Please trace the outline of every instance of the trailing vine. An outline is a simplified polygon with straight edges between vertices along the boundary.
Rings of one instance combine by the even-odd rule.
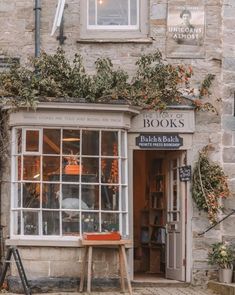
[[[199,153],[199,157],[194,169],[193,173],[192,186],[192,196],[199,210],[204,210],[208,212],[208,216],[210,223],[215,224],[217,220],[218,213],[222,208],[221,204],[221,200],[230,196],[230,191],[228,186],[227,177],[224,173],[221,167],[216,163],[211,161],[208,156],[209,151],[211,146],[207,144]]]
[[[31,59],[28,66],[22,66],[18,63],[14,62],[9,71],[0,72],[0,103],[5,104],[10,104],[17,107],[25,106],[30,107],[36,107],[38,101],[43,101],[63,99],[65,101],[81,101],[81,97],[84,102],[113,102],[116,100],[123,100],[127,103],[147,109],[164,109],[169,105],[182,104],[186,103],[193,106],[197,109],[204,110],[216,111],[212,104],[202,102],[202,98],[209,95],[209,88],[214,78],[210,73],[201,84],[199,95],[195,95],[194,88],[190,86],[190,81],[193,75],[193,71],[190,66],[180,65],[172,65],[166,62],[159,51],[150,54],[142,55],[136,62],[136,72],[132,78],[121,68],[115,69],[110,58],[99,58],[95,63],[96,73],[92,75],[87,74],[80,54],[75,54],[73,61],[71,62],[66,58],[65,53],[60,47],[57,51],[54,55],[49,55],[44,52],[37,58]]]

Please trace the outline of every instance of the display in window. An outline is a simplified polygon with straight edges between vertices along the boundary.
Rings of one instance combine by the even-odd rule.
[[[71,150],[71,154],[63,157],[64,167],[64,173],[67,174],[73,174],[77,175],[81,173],[82,173],[82,166],[79,164],[80,162],[78,155],[74,155]]]
[[[37,235],[39,234],[38,219],[38,212],[23,212],[23,221],[24,231],[24,235]]]
[[[25,148],[26,152],[39,152],[39,130],[26,130],[26,146]]]
[[[45,208],[51,209],[55,209],[59,208],[59,200],[60,202],[59,196],[58,194],[60,189],[60,185],[59,184],[51,183],[45,183],[43,184],[42,185],[42,207]]]
[[[82,133],[82,154],[85,155],[99,155],[99,131],[87,130],[83,130]]]
[[[43,132],[43,154],[60,154],[60,149],[61,133],[59,129],[44,129]]]
[[[80,151],[80,130],[63,130],[63,137],[62,141],[63,153],[65,155],[70,154],[79,155]]]
[[[107,231],[111,232],[112,231],[119,231],[119,214],[115,213],[102,213],[101,216],[101,230],[102,232]]]
[[[58,211],[43,211],[42,214],[43,230],[43,234],[46,235],[59,235],[60,232],[59,227],[59,222],[60,218],[59,213]]]
[[[23,183],[23,207],[26,208],[39,208],[40,206],[40,184],[38,183]]]
[[[40,180],[40,157],[38,156],[24,156],[23,159],[23,179],[26,180]]]
[[[43,156],[43,180],[45,181],[49,181],[52,179],[52,175],[56,174],[56,175],[60,173],[60,157],[56,156]]]
[[[82,231],[85,232],[98,232],[99,230],[99,214],[97,213],[86,212],[82,213]]]
[[[79,213],[75,211],[66,211],[62,212],[62,234],[65,235],[78,235],[79,233]]]

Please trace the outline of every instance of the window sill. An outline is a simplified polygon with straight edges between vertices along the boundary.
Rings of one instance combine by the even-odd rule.
[[[18,239],[12,238],[14,239],[7,239],[6,242],[6,246],[30,246],[49,247],[82,247],[81,243],[81,239],[78,238],[77,240],[46,240],[22,239]]]
[[[100,39],[92,38],[90,39],[80,39],[76,41],[76,43],[83,44],[89,44],[94,43],[101,44],[110,43],[108,44],[113,43],[116,44],[121,43],[144,44],[151,44],[153,43],[153,39],[149,38],[145,38],[127,39]]]

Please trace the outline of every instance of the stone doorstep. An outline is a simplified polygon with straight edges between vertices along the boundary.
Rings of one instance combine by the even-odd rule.
[[[132,280],[131,283],[133,287],[151,287],[162,288],[166,287],[179,288],[189,287],[190,285],[190,283],[180,282],[181,281],[167,280],[158,280],[154,281],[136,280]]]
[[[235,295],[235,283],[227,284],[214,281],[209,281],[207,287],[214,292],[221,295]]]

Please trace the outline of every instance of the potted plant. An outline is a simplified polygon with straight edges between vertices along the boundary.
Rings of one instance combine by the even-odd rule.
[[[232,281],[233,270],[234,254],[234,250],[232,246],[227,242],[220,242],[212,244],[212,250],[209,252],[208,257],[208,263],[211,265],[217,265],[219,268],[219,281],[223,283],[231,283]]]

